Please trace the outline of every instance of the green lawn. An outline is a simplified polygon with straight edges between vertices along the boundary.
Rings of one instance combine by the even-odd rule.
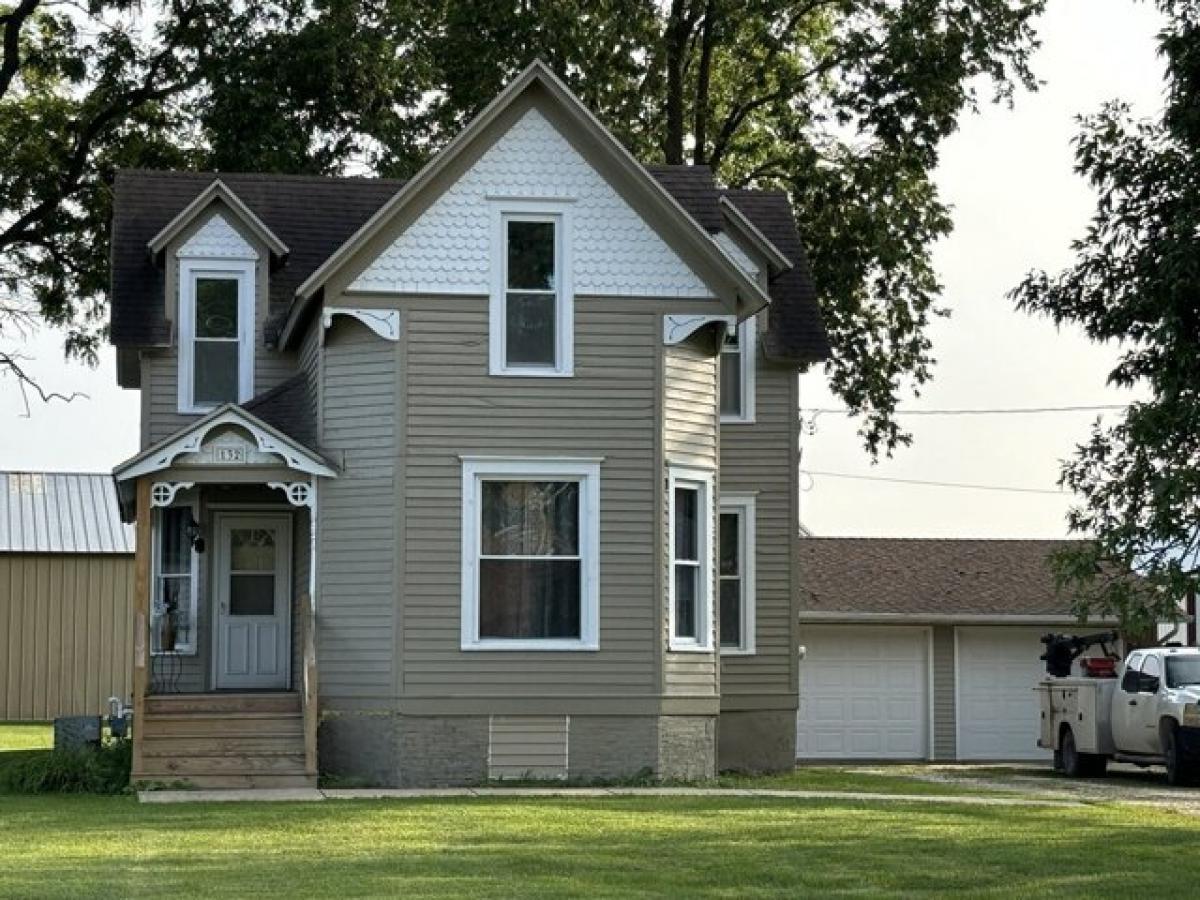
[[[718,786],[730,788],[756,788],[778,790],[798,790],[923,795],[970,795],[985,794],[1005,796],[1016,792],[997,789],[983,789],[968,785],[922,780],[911,770],[891,772],[863,772],[853,767],[831,766],[808,766],[777,774],[748,776],[734,775],[721,775],[717,781]]]
[[[0,751],[42,749],[51,747],[53,743],[53,726],[49,723],[5,722],[0,722]]]
[[[965,892],[978,897],[1146,895],[1189,896],[1200,877],[1200,821],[1167,811],[1111,806],[1063,809],[725,798],[459,799],[292,804],[140,806],[130,797],[0,797],[0,842],[6,861],[0,872],[0,896],[77,897],[221,896],[590,897],[640,896],[747,897],[822,895],[942,895]]]

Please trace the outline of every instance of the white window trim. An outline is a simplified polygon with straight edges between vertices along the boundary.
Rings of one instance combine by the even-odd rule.
[[[198,277],[222,276],[235,278],[238,282],[238,324],[239,370],[238,403],[243,403],[253,396],[254,375],[255,293],[255,262],[251,260],[207,259],[180,259],[179,264],[179,284],[178,411],[183,414],[203,414],[211,411],[221,404],[197,404],[194,400],[195,310],[195,282]]]
[[[719,513],[736,513],[741,519],[741,542],[740,553],[742,593],[741,602],[741,624],[742,644],[737,647],[720,647],[721,656],[750,656],[756,654],[756,586],[755,581],[756,559],[756,495],[752,493],[721,493]],[[720,579],[719,568],[716,576]]]
[[[494,376],[563,378],[574,376],[574,301],[572,268],[572,226],[569,201],[491,200],[492,240],[489,313],[489,373]],[[553,221],[555,225],[556,331],[556,362],[554,366],[506,366],[506,273],[507,261],[506,222],[513,221]]]
[[[737,325],[739,341],[739,360],[741,368],[741,381],[743,394],[741,415],[721,415],[720,420],[721,424],[753,424],[756,419],[756,392],[757,326],[756,318],[752,315]],[[722,361],[729,354],[722,352]]]
[[[714,477],[710,470],[676,467],[669,467],[667,480],[668,528],[668,649],[674,652],[711,652],[714,645],[715,624],[713,599],[714,579],[715,518],[713,509]],[[702,640],[676,637],[675,623],[675,491],[677,486],[697,488],[700,494],[700,521],[704,523],[699,535],[700,589],[697,599],[697,616],[701,624]]]
[[[461,649],[465,651],[594,651],[599,649],[599,590],[600,458],[530,458],[462,457],[462,502],[461,535],[462,550]],[[481,544],[482,481],[493,478],[512,480],[572,480],[580,483],[579,506],[580,526],[581,584],[580,639],[484,639],[479,637],[479,552]]]
[[[157,600],[160,587],[162,554],[161,542],[162,526],[162,515],[165,509],[188,509],[194,522],[197,518],[197,507],[195,501],[181,503],[154,509],[151,546],[152,568],[151,591],[151,620],[153,620],[153,607]],[[191,633],[187,642],[181,645],[177,643],[174,653],[178,655],[195,656],[198,650],[199,570],[200,556],[193,546],[190,550],[190,563],[189,620],[191,624]],[[163,651],[154,650],[151,639],[150,650],[152,656],[162,655]]]

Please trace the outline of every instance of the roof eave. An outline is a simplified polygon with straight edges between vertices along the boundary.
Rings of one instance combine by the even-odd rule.
[[[793,262],[771,241],[763,233],[728,197],[722,196],[718,202],[726,220],[742,237],[753,245],[765,258],[772,275],[780,274],[793,268]]]
[[[290,252],[288,247],[220,178],[216,179],[153,237],[147,243],[147,249],[153,257],[157,257],[185,228],[215,200],[220,200],[230,207],[235,213],[276,258],[286,257]]]

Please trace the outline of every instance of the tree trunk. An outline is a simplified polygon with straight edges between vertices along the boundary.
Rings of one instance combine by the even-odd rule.
[[[697,86],[693,112],[693,128],[695,140],[693,155],[693,164],[702,165],[707,162],[707,125],[710,113],[709,102],[712,57],[714,46],[715,19],[717,15],[716,0],[707,0],[701,29],[701,45],[697,76]]]
[[[669,165],[683,164],[684,126],[684,74],[688,39],[692,24],[687,0],[672,0],[665,36],[666,82],[665,112],[666,118],[663,146],[665,160]]]

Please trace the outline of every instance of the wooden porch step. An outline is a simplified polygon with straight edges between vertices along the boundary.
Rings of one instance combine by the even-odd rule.
[[[305,775],[303,749],[299,753],[284,755],[193,756],[144,758],[139,771],[145,777],[167,780],[173,777],[231,775]]]
[[[217,693],[149,695],[145,701],[144,716],[149,717],[161,715],[260,713],[293,713],[299,715],[302,711],[300,694],[296,692],[272,692],[268,693]]]
[[[313,788],[317,787],[317,780],[308,776],[255,774],[244,775],[221,775],[213,776],[191,775],[184,777],[171,777],[165,778],[142,775],[133,777],[134,782],[159,782],[171,785],[181,782],[194,789],[250,789]]]
[[[143,739],[142,748],[143,759],[148,760],[158,758],[174,759],[216,756],[240,757],[251,756],[259,757],[292,756],[304,753],[303,735],[299,733],[290,734],[262,733],[251,735],[234,735],[174,736],[151,735]]]

